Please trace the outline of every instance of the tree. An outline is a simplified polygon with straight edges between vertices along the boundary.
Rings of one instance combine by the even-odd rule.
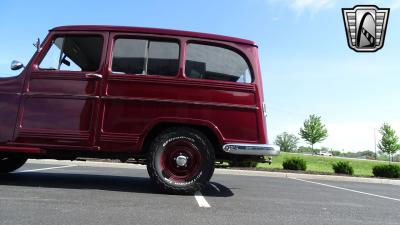
[[[332,155],[335,156],[340,156],[342,153],[339,151],[335,150],[331,150]]]
[[[378,144],[378,148],[384,153],[388,154],[389,156],[389,164],[390,162],[391,156],[396,153],[400,149],[399,138],[396,134],[394,129],[392,129],[390,125],[386,123],[384,123],[380,129],[379,131],[382,136],[382,137]]]
[[[321,119],[321,117],[314,115],[310,115],[309,118],[304,121],[303,128],[300,128],[300,130],[299,134],[305,141],[311,145],[312,150],[315,143],[317,143],[321,142],[327,138],[328,134],[327,129],[326,129],[324,124],[322,124]]]
[[[366,150],[361,152],[361,156],[365,156],[365,158],[370,159],[374,159],[375,157],[375,153],[369,150]]]
[[[283,132],[283,133],[277,136],[274,142],[274,144],[279,146],[281,150],[282,151],[289,152],[294,151],[297,149],[297,145],[299,140],[299,138],[292,134],[288,134],[287,132]]]

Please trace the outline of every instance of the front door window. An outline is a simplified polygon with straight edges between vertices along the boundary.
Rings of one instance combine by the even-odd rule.
[[[42,61],[39,65],[39,68],[43,70],[51,70],[74,71],[94,71],[98,70],[100,63],[103,40],[101,37],[95,36],[66,36],[56,38],[52,43],[51,47]]]

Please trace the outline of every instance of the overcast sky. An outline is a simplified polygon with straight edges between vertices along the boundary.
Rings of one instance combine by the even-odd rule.
[[[320,146],[349,151],[374,149],[374,128],[379,128],[384,121],[392,124],[400,135],[400,92],[399,88],[400,80],[399,54],[400,50],[400,1],[389,0],[381,1],[323,0],[258,0],[236,1],[229,0],[191,1],[150,1],[74,1],[34,1],[26,2],[1,0],[0,5],[0,27],[2,31],[0,38],[0,76],[8,76],[13,74],[9,69],[10,61],[16,58],[27,64],[34,50],[32,43],[36,37],[44,38],[50,28],[62,25],[87,24],[102,24],[169,28],[214,33],[250,39],[258,42],[264,85],[265,102],[267,106],[269,139],[273,141],[276,135],[284,131],[297,134],[304,120],[311,114],[319,115],[328,128],[329,136]],[[350,8],[359,3],[370,4],[391,8],[387,34],[384,48],[376,53],[356,53],[348,48],[342,17],[341,8]]]

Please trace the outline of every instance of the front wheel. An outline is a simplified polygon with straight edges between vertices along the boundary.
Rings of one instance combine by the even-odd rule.
[[[0,157],[0,173],[8,173],[16,170],[21,167],[26,163],[27,159],[28,158],[22,157]]]
[[[150,146],[147,168],[149,174],[152,180],[165,192],[175,194],[191,194],[207,184],[211,177],[214,171],[214,162],[215,158],[213,146],[204,134],[194,129],[181,127],[175,127],[166,130],[157,136],[152,142]]]

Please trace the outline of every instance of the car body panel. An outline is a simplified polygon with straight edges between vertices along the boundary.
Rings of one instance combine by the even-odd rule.
[[[143,150],[143,145],[148,134],[160,123],[168,123],[206,127],[214,134],[221,148],[224,143],[268,144],[264,114],[262,86],[257,47],[254,42],[242,39],[210,34],[162,29],[106,26],[67,26],[52,29],[42,46],[43,50],[36,54],[19,77],[8,80],[0,80],[0,100],[1,112],[0,139],[6,146],[37,147],[44,149],[57,149],[68,150],[139,153]],[[116,74],[111,71],[112,50],[115,39],[120,36],[166,40],[174,40],[180,44],[179,73],[174,77],[136,75],[138,74]],[[55,37],[69,34],[80,35],[95,34],[104,37],[100,69],[94,73],[102,75],[102,79],[95,80],[87,78],[85,72],[47,71],[39,69],[38,65]],[[186,48],[187,43],[201,43],[224,47],[233,50],[245,58],[253,75],[253,83],[239,83],[189,78],[184,75]]]

